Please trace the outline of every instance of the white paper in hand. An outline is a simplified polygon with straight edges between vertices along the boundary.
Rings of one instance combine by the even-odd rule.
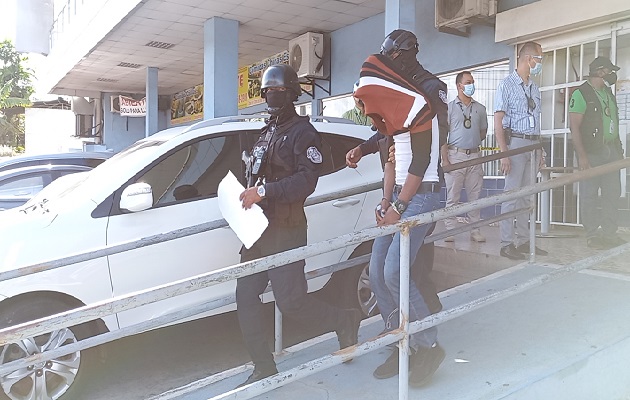
[[[218,199],[220,211],[231,228],[248,250],[261,236],[268,225],[268,221],[261,208],[255,204],[248,210],[242,209],[242,203],[239,199],[240,195],[245,189],[238,181],[230,170],[218,185]]]

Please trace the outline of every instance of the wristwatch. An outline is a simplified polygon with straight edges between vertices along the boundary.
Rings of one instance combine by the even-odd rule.
[[[261,185],[257,187],[257,194],[262,198],[264,198],[266,193],[264,185]]]
[[[391,204],[391,205],[396,212],[400,215],[402,215],[402,213],[404,213],[408,206],[409,205],[405,202],[399,199],[398,199],[392,203]]]

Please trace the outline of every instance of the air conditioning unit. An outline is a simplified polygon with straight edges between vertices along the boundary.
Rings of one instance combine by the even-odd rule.
[[[435,7],[435,23],[437,28],[446,27],[458,29],[470,26],[474,20],[488,20],[497,13],[497,0],[436,0]]]
[[[110,100],[111,108],[110,106],[110,111],[120,113],[120,100],[119,95],[111,95]]]
[[[308,32],[289,41],[289,63],[296,71],[299,78],[307,77],[314,78],[324,78],[324,36],[320,33]]]

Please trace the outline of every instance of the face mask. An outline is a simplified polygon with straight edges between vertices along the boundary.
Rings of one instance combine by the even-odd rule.
[[[530,67],[530,75],[535,76],[539,74],[542,70],[542,62],[536,62],[535,66],[533,67],[534,68]]]
[[[475,92],[475,86],[473,82],[472,84],[468,84],[464,85],[463,92],[463,94],[467,96],[468,97],[472,97]]]
[[[608,74],[603,76],[603,78],[605,82],[605,84],[609,87],[613,85],[617,82],[617,74],[614,72],[612,72]]]
[[[272,116],[278,116],[287,102],[287,95],[288,91],[283,91],[273,90],[267,92],[265,96],[267,105],[268,105],[267,110]]]

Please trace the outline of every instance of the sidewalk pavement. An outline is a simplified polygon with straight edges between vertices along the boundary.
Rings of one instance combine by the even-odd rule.
[[[439,325],[439,342],[446,352],[446,358],[428,385],[421,389],[409,389],[409,399],[446,400],[630,400],[630,314],[626,305],[630,302],[630,263],[627,255],[616,256],[587,269],[524,291],[509,298],[480,308]],[[485,227],[481,229],[488,240],[484,243],[470,242],[466,233],[458,236],[454,243],[437,242],[435,275],[445,309],[449,309],[498,291],[509,288],[603,251],[589,250],[579,228],[555,229],[552,233],[578,235],[574,237],[546,238],[537,240],[537,245],[551,253],[548,257],[537,257],[535,264],[516,262],[499,257],[498,227]],[[322,371],[255,398],[279,400],[345,400],[349,399],[374,400],[398,399],[398,378],[379,380],[372,376],[372,371],[390,355],[390,349],[379,349],[345,364]],[[282,371],[338,350],[335,334],[328,334],[312,341],[313,345],[285,359],[279,359],[278,369]],[[184,400],[207,399],[230,390],[246,379],[251,371],[247,370],[178,398]],[[362,322],[359,342],[373,338],[381,332],[383,324],[378,316]],[[621,232],[620,237],[630,241],[630,234]],[[619,248],[607,252],[619,252]],[[630,250],[629,244],[622,249]]]

